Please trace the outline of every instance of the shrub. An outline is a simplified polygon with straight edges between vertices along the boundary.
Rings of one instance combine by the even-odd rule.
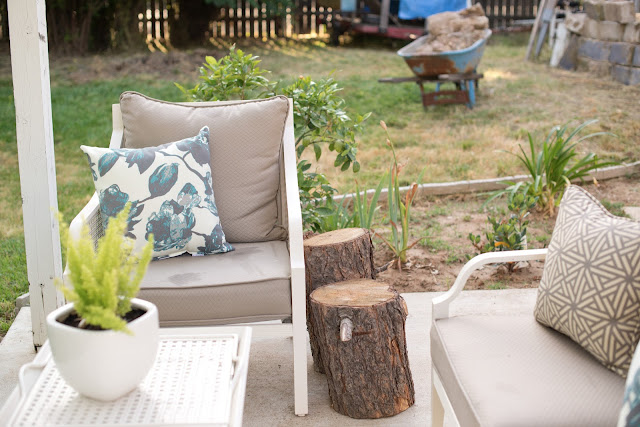
[[[263,98],[281,94],[293,99],[293,106],[296,153],[298,157],[298,173],[303,219],[306,228],[316,231],[321,228],[320,219],[330,213],[325,209],[319,209],[325,204],[321,199],[331,198],[336,191],[323,174],[310,171],[311,163],[299,159],[308,147],[312,147],[316,161],[320,159],[324,146],[337,154],[333,165],[342,171],[346,171],[351,168],[355,173],[359,171],[360,165],[356,159],[357,149],[355,137],[362,129],[362,124],[370,115],[350,117],[345,110],[345,101],[337,95],[342,90],[335,80],[331,78],[315,81],[308,77],[299,77],[291,85],[282,86],[280,82],[273,82],[264,76],[270,72],[259,67],[260,59],[232,46],[228,55],[218,60],[208,56],[203,66],[199,67],[200,81],[194,88],[187,89],[175,84],[191,101],[210,101],[236,99]]]
[[[571,181],[582,179],[592,171],[607,166],[618,164],[614,162],[602,162],[593,152],[576,161],[578,154],[575,150],[578,143],[586,139],[599,135],[606,134],[605,132],[592,133],[579,138],[576,142],[573,142],[575,137],[586,127],[596,122],[596,119],[581,124],[572,131],[568,133],[568,124],[553,127],[538,152],[532,136],[528,132],[529,148],[528,155],[520,145],[518,154],[508,153],[516,156],[527,169],[531,179],[517,183],[510,181],[504,182],[508,187],[495,193],[487,202],[506,193],[514,194],[519,192],[537,198],[539,208],[551,215],[555,214],[555,209],[559,204],[566,187]]]
[[[74,303],[74,309],[82,320],[79,326],[84,327],[89,325],[103,329],[108,329],[130,333],[123,318],[131,309],[131,299],[137,295],[140,283],[143,278],[152,254],[153,246],[153,237],[149,236],[149,241],[139,256],[131,252],[134,246],[132,241],[126,237],[130,204],[115,217],[110,220],[104,236],[99,240],[96,248],[86,225],[82,228],[82,236],[74,241],[68,233],[68,227],[60,220],[62,233],[66,235],[66,250],[71,282],[74,288],[68,288],[58,282],[58,285],[68,301]]]
[[[517,250],[526,249],[527,243],[526,237],[527,231],[529,211],[535,207],[537,202],[537,198],[519,193],[510,196],[508,204],[508,210],[510,214],[501,216],[493,215],[488,215],[487,221],[491,228],[485,231],[485,242],[483,245],[481,236],[469,233],[468,237],[472,244],[479,253],[512,250]],[[514,264],[508,263],[509,272],[513,270]]]

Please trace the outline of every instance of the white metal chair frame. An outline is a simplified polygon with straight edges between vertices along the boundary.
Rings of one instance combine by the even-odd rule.
[[[303,246],[302,218],[297,177],[297,161],[295,153],[295,144],[292,100],[288,98],[289,108],[283,138],[283,154],[284,182],[285,191],[282,195],[284,220],[288,230],[288,244],[290,260],[291,278],[292,323],[283,323],[282,327],[287,335],[293,337],[294,371],[295,415],[302,416],[308,414],[307,358],[306,343],[306,297]],[[91,199],[70,224],[69,231],[72,238],[80,236],[82,226],[95,220],[99,210],[98,194],[94,193]],[[113,129],[109,148],[121,148],[124,130],[122,116],[119,104],[112,105]],[[65,268],[65,282],[67,282],[68,273]]]
[[[473,272],[488,264],[510,262],[545,260],[547,253],[547,249],[534,249],[530,250],[510,251],[486,253],[475,257],[465,264],[458,275],[452,287],[444,294],[432,300],[432,323],[439,319],[449,318],[449,305],[461,292]],[[455,414],[453,407],[442,382],[432,362],[432,388],[431,392],[432,410],[432,427],[442,427],[445,419],[454,425],[459,427],[460,423]]]

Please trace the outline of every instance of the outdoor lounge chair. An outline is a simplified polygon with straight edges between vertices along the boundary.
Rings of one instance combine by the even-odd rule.
[[[133,92],[124,92],[118,105],[113,105],[113,132],[109,148],[137,148],[174,141],[193,136],[206,124],[211,130],[212,181],[221,224],[234,250],[228,253],[203,256],[183,255],[151,262],[141,286],[139,297],[155,303],[159,310],[161,326],[204,326],[280,320],[293,338],[295,403],[295,413],[303,417],[308,411],[305,293],[301,214],[297,180],[292,101],[282,96],[263,100],[201,103],[169,103],[152,99]],[[98,195],[94,196],[70,224],[71,235],[78,235],[84,222],[89,225],[91,235],[95,240],[103,234]]]
[[[433,320],[431,332],[432,382],[432,426],[443,426],[443,420],[454,420],[454,426],[523,426],[527,425],[554,426],[568,425],[593,426],[616,425],[622,402],[625,384],[624,378],[609,370],[569,338],[536,322],[532,305],[528,313],[517,315],[469,315],[449,317],[449,305],[458,295],[473,272],[485,265],[494,263],[543,260],[547,253],[547,249],[485,253],[472,259],[464,266],[452,288],[445,294],[433,299]]]
[[[632,357],[640,339],[640,223],[610,214],[595,198],[579,187],[569,186],[564,194],[549,247],[541,249],[487,253],[475,257],[463,267],[451,289],[443,295],[433,299],[433,319],[430,332],[432,367],[432,420],[434,426],[442,426],[444,419],[460,426],[617,426],[625,394],[625,377],[633,364]],[[486,264],[544,260],[545,264],[534,305],[530,307],[495,305],[495,312],[521,313],[517,315],[491,314],[449,316],[449,306],[462,290],[472,273]]]

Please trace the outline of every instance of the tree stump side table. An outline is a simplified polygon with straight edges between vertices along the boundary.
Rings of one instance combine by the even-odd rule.
[[[407,314],[406,304],[401,296],[387,284],[367,279],[357,279],[327,285],[313,291],[310,300],[317,341],[321,351],[332,407],[339,413],[355,418],[378,418],[396,415],[415,404],[415,393],[407,353],[405,330],[405,321]]]
[[[373,246],[368,230],[360,228],[347,228],[316,235],[304,241],[305,274],[307,302],[307,323],[315,370],[320,373],[324,373],[321,353],[316,342],[315,331],[311,321],[309,297],[313,290],[330,283],[360,278],[375,279],[375,268],[373,262]]]

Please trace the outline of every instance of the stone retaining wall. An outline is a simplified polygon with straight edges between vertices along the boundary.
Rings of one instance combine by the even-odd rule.
[[[584,13],[569,15],[564,23],[571,34],[567,49],[559,64],[560,68],[591,72],[601,77],[610,76],[615,80],[626,85],[640,85],[640,14],[636,14],[635,6],[633,1],[615,0],[585,0],[584,5]]]

